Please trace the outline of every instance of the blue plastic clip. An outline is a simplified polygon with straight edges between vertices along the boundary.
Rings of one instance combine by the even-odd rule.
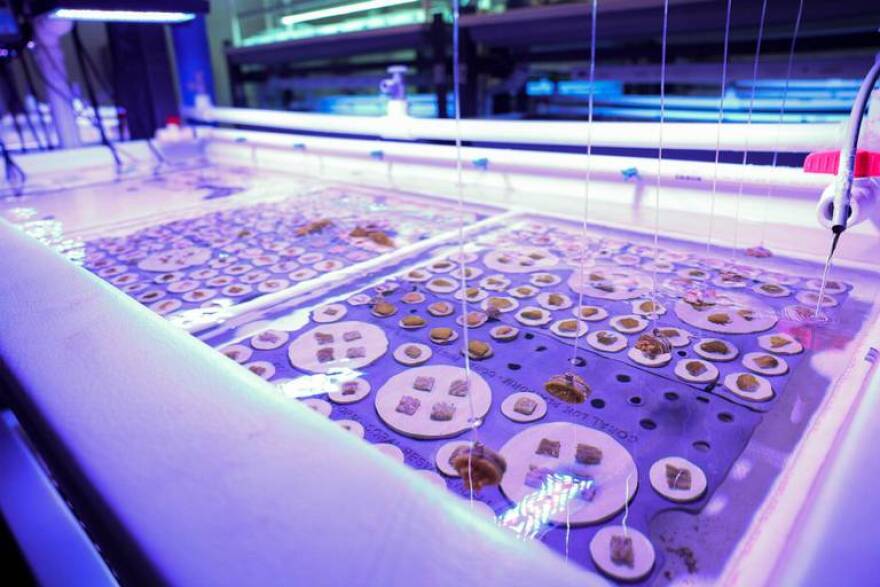
[[[484,170],[488,169],[489,163],[488,158],[480,158],[472,161],[473,166],[478,169]]]
[[[632,179],[638,180],[641,179],[639,175],[638,171],[636,167],[629,167],[631,168],[622,169],[621,172],[625,181],[629,181],[627,180]]]
[[[369,155],[372,159],[380,161],[384,159],[384,152],[381,150],[374,150],[369,153]]]

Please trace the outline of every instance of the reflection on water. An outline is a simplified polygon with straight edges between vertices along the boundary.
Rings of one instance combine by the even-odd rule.
[[[553,517],[566,511],[573,500],[591,501],[596,491],[595,482],[592,478],[565,473],[548,471],[537,490],[525,496],[518,504],[497,516],[496,523],[500,526],[512,531],[517,537],[526,540],[535,538],[550,525],[550,521]],[[536,470],[538,474],[542,474],[540,470]]]
[[[283,396],[293,399],[302,398],[337,392],[344,383],[355,380],[365,374],[361,371],[345,368],[339,368],[323,374],[305,375],[297,378],[275,383],[276,387]]]

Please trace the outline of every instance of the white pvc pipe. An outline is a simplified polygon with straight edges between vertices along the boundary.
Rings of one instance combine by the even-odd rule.
[[[367,160],[380,150],[383,162],[407,164],[455,165],[457,152],[452,146],[367,140],[343,139],[252,131],[243,131],[224,129],[200,130],[201,135],[218,142],[237,143],[287,150],[299,149],[311,154]],[[490,170],[496,172],[566,175],[583,179],[587,155],[523,150],[464,147],[461,154],[466,166],[473,166],[475,161],[485,160]],[[721,164],[717,165],[717,181],[719,187],[727,185],[766,188],[772,186],[781,190],[806,189],[821,191],[831,181],[827,175],[805,173],[799,168],[748,165],[745,170],[741,164]],[[641,180],[656,178],[658,170],[657,159],[592,155],[591,173],[594,179],[611,178],[617,181],[625,180],[624,171],[635,169]],[[660,166],[661,180],[703,187],[709,191],[716,172],[715,162],[664,160]]]
[[[416,140],[454,140],[457,134],[454,121],[446,119],[424,119],[408,117],[365,117],[250,109],[212,107],[185,110],[186,117],[200,122],[250,126],[271,129],[280,129]],[[840,143],[843,129],[839,123],[764,125],[721,124],[721,150],[748,151],[808,152],[835,149]],[[461,121],[460,129],[462,141],[519,144],[532,144],[586,147],[586,122],[482,120],[470,119]],[[660,123],[636,122],[593,122],[592,144],[599,147],[644,148],[657,149],[660,143]],[[714,123],[678,123],[666,122],[663,126],[663,148],[715,151],[718,125]]]

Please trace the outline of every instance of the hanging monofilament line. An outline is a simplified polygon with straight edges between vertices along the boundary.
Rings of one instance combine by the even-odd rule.
[[[596,51],[597,12],[598,0],[592,0],[591,13],[591,32],[589,74],[587,133],[586,164],[584,191],[584,203],[582,227],[582,242],[579,272],[579,287],[577,321],[583,320],[584,283],[585,269],[589,246],[588,222],[589,214],[592,144],[592,129],[594,105],[594,94]],[[579,355],[579,342],[580,336],[574,336],[574,342],[573,353],[571,362],[573,366],[577,366]]]
[[[573,343],[573,352],[571,362],[572,370],[579,365],[579,351],[580,327],[583,315],[584,281],[586,260],[590,246],[588,230],[591,172],[592,146],[592,128],[594,109],[594,94],[596,59],[596,43],[598,0],[592,0],[591,6],[590,49],[588,103],[587,132],[586,164],[584,188],[584,202],[579,273],[578,303],[576,333]],[[570,510],[571,500],[567,500],[565,506],[566,512],[565,544],[564,549],[565,561],[569,559],[571,529],[570,516]],[[570,438],[570,442],[574,444],[576,439]],[[572,426],[572,438],[575,430]]]
[[[720,98],[718,118],[718,123],[716,133],[716,144],[714,166],[710,204],[709,227],[706,246],[706,254],[710,254],[714,227],[715,211],[717,191],[718,173],[720,157],[721,134],[724,115],[724,105],[726,93],[730,25],[732,4],[732,0],[728,0],[727,4],[725,22],[723,48],[721,81],[720,88]]]
[[[764,203],[762,209],[762,220],[760,228],[759,245],[763,248],[765,240],[766,227],[768,220],[768,205],[773,195],[772,171],[776,169],[781,139],[781,130],[784,120],[796,46],[802,18],[804,4],[804,0],[800,0],[794,26],[793,34],[790,46],[786,71],[786,76],[784,85],[779,118],[779,125],[775,136],[773,156],[771,166],[771,181],[768,181],[768,187],[764,199]]]
[[[660,80],[660,115],[658,129],[658,156],[655,192],[655,217],[653,239],[653,250],[654,254],[651,284],[651,308],[650,317],[652,321],[652,326],[655,327],[658,316],[656,296],[657,270],[657,263],[659,259],[660,202],[662,183],[661,177],[663,153],[663,130],[665,118],[665,94],[667,51],[668,17],[669,0],[664,0],[662,32]]]
[[[471,373],[469,350],[468,303],[466,291],[467,287],[467,265],[465,261],[464,226],[465,217],[462,173],[461,138],[460,124],[461,120],[460,107],[460,29],[459,25],[460,9],[459,0],[453,0],[453,60],[454,112],[456,164],[456,184],[458,203],[458,219],[459,261],[461,304],[461,322],[465,369],[465,379],[468,391],[469,420],[473,446],[478,443],[478,434],[472,395],[470,391]],[[468,472],[471,478],[467,483],[469,491],[469,501],[473,509],[474,493],[472,474],[472,451],[468,451]]]
[[[745,177],[747,170],[747,162],[749,150],[749,132],[752,124],[754,105],[757,88],[757,82],[759,71],[760,57],[764,28],[767,5],[767,0],[763,0],[762,5],[753,66],[752,84],[748,109],[747,116],[745,139],[742,161],[742,171],[740,180],[738,183],[738,189],[736,201],[733,245],[731,251],[731,258],[735,259],[737,254],[740,222],[741,199],[743,194]]]

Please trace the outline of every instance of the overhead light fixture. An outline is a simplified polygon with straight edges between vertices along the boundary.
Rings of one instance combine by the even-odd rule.
[[[281,24],[287,26],[329,18],[348,15],[373,10],[420,2],[422,0],[366,0],[366,1],[351,3],[340,6],[287,15],[280,19]]]
[[[47,14],[49,18],[80,21],[103,22],[155,23],[181,23],[194,19],[196,14],[209,12],[209,3],[205,0],[33,0],[32,5],[35,14]]]
[[[177,23],[189,21],[196,17],[194,13],[155,11],[104,10],[100,9],[76,9],[60,8],[50,13],[50,18],[81,21],[108,22],[132,22],[155,23]]]

